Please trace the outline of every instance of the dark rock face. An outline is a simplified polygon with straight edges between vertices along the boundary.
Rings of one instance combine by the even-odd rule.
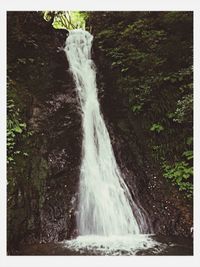
[[[151,153],[148,149],[148,138],[142,128],[140,122],[133,118],[131,112],[127,107],[125,96],[120,94],[116,89],[115,82],[112,72],[106,64],[106,60],[103,55],[99,51],[97,43],[94,42],[94,49],[93,54],[95,62],[97,66],[97,80],[99,91],[99,96],[101,103],[102,111],[104,115],[111,139],[115,155],[120,168],[124,176],[125,181],[132,192],[132,196],[141,208],[144,208],[144,213],[148,219],[149,227],[153,233],[170,236],[175,235],[188,237],[191,236],[191,228],[193,224],[192,203],[183,197],[185,196],[169,183],[166,180],[163,176],[158,162],[155,162],[152,158]]]
[[[67,31],[54,30],[37,12],[8,12],[8,70],[12,79],[20,82],[16,98],[20,98],[21,104],[24,108],[25,120],[30,130],[34,134],[23,144],[18,145],[23,146],[30,152],[26,160],[19,159],[13,172],[8,171],[9,176],[14,175],[15,179],[11,184],[13,188],[8,187],[8,253],[13,253],[21,243],[46,242],[62,240],[72,235],[76,226],[74,222],[74,211],[76,207],[76,195],[79,177],[79,171],[81,152],[81,117],[73,81],[68,69],[68,63],[63,48],[67,35]],[[17,65],[16,60],[23,58],[24,65]],[[34,63],[30,64],[29,59]]]

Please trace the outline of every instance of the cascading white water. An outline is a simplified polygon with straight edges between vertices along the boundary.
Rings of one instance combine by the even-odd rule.
[[[134,201],[132,200],[131,195],[123,179],[115,158],[111,144],[110,138],[101,113],[97,95],[96,76],[95,67],[91,57],[91,49],[93,37],[89,32],[79,29],[70,31],[66,43],[65,50],[69,63],[70,69],[73,75],[81,107],[82,113],[83,140],[82,147],[82,160],[80,174],[79,199],[77,221],[79,236],[100,236],[104,237],[119,236],[137,235],[141,233],[142,229],[138,224],[144,225],[146,224],[144,216]],[[134,215],[133,210],[137,211],[137,221]]]

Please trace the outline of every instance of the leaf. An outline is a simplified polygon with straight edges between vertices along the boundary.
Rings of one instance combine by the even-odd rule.
[[[22,133],[22,128],[20,126],[16,126],[14,129],[14,131],[18,133]]]
[[[189,160],[193,159],[193,151],[191,150],[187,150],[189,151],[185,151],[182,155],[184,156]]]
[[[132,111],[135,113],[139,112],[141,110],[142,106],[141,104],[137,105],[133,105],[132,107]]]
[[[26,128],[26,123],[20,123],[19,126],[25,128]]]
[[[14,160],[10,155],[7,159],[9,162],[14,161]]]
[[[164,130],[164,128],[161,124],[157,123],[159,124],[153,124],[150,129],[150,131],[155,131],[159,133]]]
[[[189,174],[183,174],[183,178],[187,179],[191,176]]]

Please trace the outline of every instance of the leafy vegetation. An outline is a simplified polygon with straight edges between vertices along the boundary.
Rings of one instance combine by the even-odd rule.
[[[12,168],[12,166],[16,164],[16,159],[19,155],[23,157],[27,157],[28,153],[22,149],[19,145],[21,142],[25,142],[25,141],[28,137],[32,135],[32,131],[28,130],[26,122],[24,121],[24,117],[22,113],[22,109],[20,111],[19,98],[17,102],[16,89],[17,83],[8,76],[7,85],[8,90],[7,103],[7,158],[8,168]]]
[[[46,11],[45,13],[44,11],[44,16],[45,20],[49,21],[52,20],[52,26],[57,29],[66,29],[70,30],[80,28],[84,29],[85,27],[85,21],[87,16],[85,12],[73,11],[50,11]]]
[[[159,133],[164,130],[163,126],[162,125],[158,123],[156,124],[154,123],[150,129],[150,131],[153,131]]]
[[[189,199],[192,195],[193,191],[193,186],[191,182],[191,178],[193,174],[193,168],[187,162],[183,161],[180,161],[178,162],[171,166],[171,165],[164,164],[163,166],[164,170],[164,176],[171,181],[174,185],[178,185],[180,191],[186,191],[186,195]]]
[[[15,147],[17,140],[18,135],[22,134],[23,132],[26,128],[26,123],[23,123],[20,118],[19,113],[19,109],[15,110],[14,108],[15,108],[14,102],[11,98],[11,100],[8,100],[8,111],[7,130],[7,142],[8,154],[8,158],[7,156],[8,163],[13,162],[14,160],[15,155],[20,153],[21,151],[19,150],[15,151]]]
[[[164,163],[165,165],[163,175],[179,188],[190,193],[192,192],[192,162],[190,158],[192,149],[193,97],[193,62],[192,45],[193,33],[192,29],[193,19],[193,12],[88,12],[87,26],[92,27],[95,38],[96,60],[104,78],[117,96],[118,101],[116,105],[124,107],[120,109],[129,109],[131,113],[127,113],[129,126],[134,125],[131,131],[138,134],[138,141],[146,152],[147,148],[156,165],[160,165],[161,170]],[[182,158],[188,156],[187,162]],[[116,77],[112,81],[110,77]]]

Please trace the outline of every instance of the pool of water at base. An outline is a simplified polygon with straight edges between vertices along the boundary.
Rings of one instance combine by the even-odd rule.
[[[90,256],[98,255],[96,256],[114,255],[118,256],[119,255],[134,255],[138,256],[153,255],[151,256],[161,255],[165,256],[166,255],[193,255],[193,240],[192,238],[161,236],[151,236],[151,240],[155,241],[155,245],[149,248],[140,248],[135,250],[131,252],[126,250],[121,249],[106,252],[105,248],[102,250],[89,247],[77,248],[75,249],[66,245],[67,241],[55,243],[45,243],[27,244],[20,247],[17,251],[13,252],[8,255],[54,255],[79,256],[77,255],[84,256]]]

